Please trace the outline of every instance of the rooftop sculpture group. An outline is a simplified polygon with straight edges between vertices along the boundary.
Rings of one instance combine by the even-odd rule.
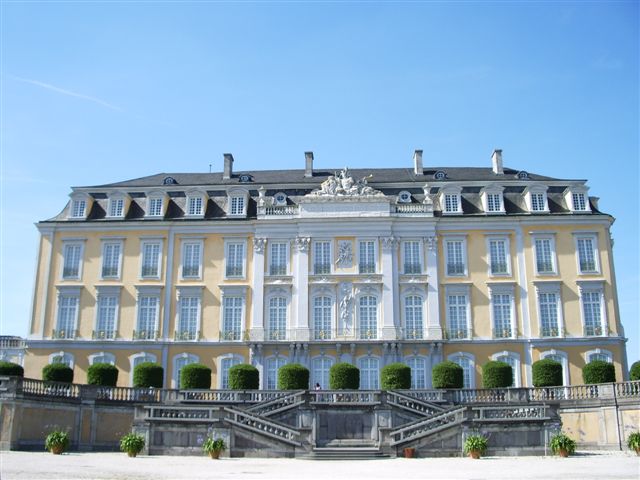
[[[339,174],[336,171],[335,175],[330,176],[321,184],[320,189],[314,191],[310,193],[311,196],[330,197],[344,197],[367,196],[382,196],[383,193],[374,189],[368,185],[368,181],[373,175],[366,176],[358,180],[354,180],[346,166]]]

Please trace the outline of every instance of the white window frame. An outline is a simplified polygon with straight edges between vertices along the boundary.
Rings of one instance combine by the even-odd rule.
[[[62,363],[68,366],[74,370],[75,360],[74,354],[69,352],[60,351],[52,353],[48,356],[48,364],[57,363]],[[57,358],[62,358],[62,361],[56,361]]]
[[[320,383],[321,388],[324,390],[330,389],[329,380],[329,370],[336,362],[335,358],[331,356],[321,354],[313,357],[310,360],[310,388],[315,388],[315,383]],[[322,361],[323,363],[328,362],[330,367],[327,369],[322,368],[322,373],[323,377],[324,377],[326,369],[326,381],[325,383],[325,378],[320,378],[318,374],[320,372],[315,368],[318,361]]]
[[[265,322],[265,339],[268,341],[283,341],[288,339],[288,334],[290,318],[290,313],[291,295],[283,289],[279,288],[269,292],[265,297],[264,302],[265,314],[264,318]],[[279,324],[278,317],[275,318],[276,322],[276,325],[272,325],[272,313],[277,312],[283,308],[284,310],[284,332]],[[276,305],[272,307],[271,302],[276,300],[284,300],[284,306]]]
[[[94,339],[99,340],[115,340],[118,334],[121,294],[121,286],[96,286],[96,297],[94,323]],[[104,336],[99,332],[103,331],[99,329],[101,306],[100,301],[106,298],[115,298],[115,305],[110,308],[114,308],[113,327],[113,334],[110,336],[105,334]],[[105,333],[108,330],[104,329]]]
[[[312,248],[312,265],[313,275],[327,275],[332,274],[334,270],[333,259],[333,249],[334,251],[333,241],[330,239],[314,239],[311,246]],[[329,247],[329,261],[328,265],[330,271],[326,272],[317,273],[316,270],[317,263],[316,258],[316,245],[320,243],[328,243]],[[321,265],[325,265],[324,263]]]
[[[373,238],[358,238],[357,242],[358,248],[358,272],[361,274],[374,274],[378,272],[378,244],[377,239]],[[362,243],[373,243],[373,272],[363,272],[360,267],[363,265],[361,261],[363,253],[362,252]]]
[[[431,382],[429,375],[429,370],[428,366],[430,363],[428,357],[421,355],[409,355],[404,357],[404,363],[411,368],[411,390],[419,390],[426,389],[430,388]],[[414,369],[411,365],[412,361],[422,361],[424,364],[424,370],[422,378],[417,376],[417,369]],[[420,386],[420,382],[424,384],[424,386]]]
[[[261,377],[262,383],[262,388],[266,390],[278,390],[278,370],[289,363],[288,357],[276,353],[265,358],[264,363],[264,373]],[[275,378],[271,379],[270,362],[275,361],[276,365],[275,374]],[[273,388],[270,388],[269,381],[274,380]],[[281,366],[277,366],[279,362],[283,362]]]
[[[517,337],[517,325],[515,315],[516,315],[515,306],[515,284],[489,284],[490,304],[490,315],[493,334],[492,337],[502,339],[513,339]],[[494,299],[496,295],[509,295],[510,316],[509,320],[510,336],[499,336],[495,333],[498,332],[498,328],[496,324],[495,307]]]
[[[115,194],[109,196],[108,203],[108,208],[106,214],[106,218],[113,219],[124,218],[126,215],[127,206],[126,197],[121,194]],[[114,209],[118,208],[117,204],[119,204],[121,203],[119,211],[114,211]]]
[[[70,336],[65,333],[61,338],[58,333],[56,334],[58,338],[71,339],[75,338],[78,327],[78,321],[80,313],[81,287],[67,287],[57,286],[56,317],[56,332],[63,330],[66,332],[68,329],[60,329],[60,318],[61,308],[60,303],[62,298],[74,298],[76,303],[75,308],[75,314],[73,320],[73,327]]]
[[[473,337],[471,311],[471,289],[470,285],[458,285],[452,284],[450,285],[445,285],[445,311],[447,335],[449,340],[468,340]],[[452,328],[449,307],[450,307],[449,300],[450,296],[465,296],[466,318],[466,336],[461,337],[457,334],[451,339],[451,332],[456,329]]]
[[[534,214],[538,214],[549,213],[548,195],[547,194],[548,187],[544,185],[533,185],[526,188],[524,192],[525,198],[525,202],[529,213]],[[533,202],[532,195],[534,194],[541,194],[543,197],[543,209],[533,210]]]
[[[160,279],[162,276],[162,263],[163,257],[163,239],[145,239],[140,242],[140,279]],[[145,248],[151,245],[159,245],[158,256],[156,261],[157,265],[156,264],[157,274],[155,275],[145,275]]]
[[[554,276],[558,275],[558,266],[555,241],[555,234],[532,234],[531,236],[534,268],[537,276]],[[538,268],[538,260],[539,254],[537,244],[537,240],[545,240],[549,242],[550,253],[550,257],[552,269],[551,271],[540,271]]]
[[[410,289],[403,292],[402,299],[401,313],[403,329],[404,329],[404,339],[409,340],[421,340],[425,338],[425,324],[426,302],[424,292],[417,289]],[[422,326],[421,328],[414,328],[410,331],[407,322],[408,322],[407,309],[408,307],[407,300],[410,297],[419,299],[418,305],[411,306],[414,308],[419,306],[421,314],[420,322]]]
[[[445,262],[444,267],[444,272],[446,277],[455,277],[453,278],[467,277],[468,275],[467,238],[461,235],[462,236],[448,236],[444,237],[443,242],[444,258]],[[448,267],[450,263],[448,248],[448,244],[455,242],[462,242],[462,255],[463,273],[456,273],[450,274]]]
[[[463,214],[462,203],[462,199],[461,195],[462,189],[460,186],[448,185],[441,188],[439,194],[440,199],[441,213],[446,216],[451,215],[459,215]],[[456,199],[456,204],[457,208],[455,210],[451,210],[447,209],[447,204],[446,200],[448,195],[454,196]]]
[[[464,352],[456,352],[448,355],[447,360],[452,361],[459,364],[457,360],[464,358],[470,362],[469,373],[469,381],[467,386],[463,384],[463,388],[473,389],[476,388],[476,372],[475,357],[473,354]]]
[[[381,328],[381,324],[380,299],[378,295],[372,292],[365,292],[356,296],[356,308],[357,334],[357,338],[361,340],[374,340],[380,337],[379,333]],[[375,329],[370,329],[366,330],[367,334],[363,336],[365,330],[362,325],[362,320],[361,316],[362,312],[361,299],[370,297],[374,299],[374,305],[367,305],[367,307],[375,307],[376,313],[374,320],[375,322]]]
[[[162,193],[151,193],[147,195],[147,203],[146,208],[145,217],[154,218],[160,218],[164,217],[166,203],[166,195]],[[154,201],[160,201],[160,213],[153,213],[151,206]]]
[[[490,357],[494,361],[500,361],[499,359],[503,357],[507,357],[512,359],[514,361],[514,365],[511,365],[513,370],[513,383],[512,387],[517,388],[522,388],[521,367],[521,358],[519,353],[505,350],[505,351],[495,353]]]
[[[176,389],[180,389],[180,373],[182,369],[178,370],[178,361],[184,359],[189,360],[182,368],[187,365],[195,363],[199,363],[200,360],[198,355],[190,353],[184,352],[174,356],[172,360],[172,388]]]
[[[311,335],[315,341],[328,340],[332,339],[336,334],[336,317],[335,313],[336,307],[335,303],[336,301],[335,295],[326,291],[322,291],[314,294],[310,297],[309,308],[310,306],[310,313],[309,317],[311,321],[310,331],[311,329]],[[317,328],[316,317],[316,308],[315,301],[320,298],[329,298],[329,330],[327,335],[324,328]],[[321,305],[320,308],[324,309],[327,306]]]
[[[203,263],[204,243],[204,239],[199,238],[187,237],[181,239],[180,271],[180,278],[186,281],[201,280],[203,275]],[[195,245],[195,244],[199,245],[199,250],[198,273],[196,276],[184,276],[185,257],[186,247],[188,245]]]
[[[486,187],[482,189],[481,194],[481,198],[484,212],[488,215],[500,215],[506,213],[504,203],[504,196],[503,198],[504,187],[499,186],[495,185],[495,186]],[[489,195],[499,195],[499,208],[496,210],[490,210]]]
[[[142,363],[147,362],[157,363],[157,356],[154,354],[146,352],[139,352],[129,356],[130,367],[129,384],[133,388],[134,372],[135,368],[138,363]],[[143,359],[142,362],[138,362],[139,359]]]
[[[563,386],[569,386],[570,382],[569,361],[567,353],[563,351],[559,351],[555,349],[551,349],[546,351],[540,352],[540,359],[544,359],[551,356],[556,356],[560,357],[560,362],[562,366],[563,376]]]
[[[564,193],[565,201],[567,207],[572,213],[576,214],[580,214],[591,213],[591,210],[588,193],[588,187],[581,185],[576,185],[567,188]],[[584,209],[578,209],[575,203],[574,195],[582,195],[584,202]]]
[[[246,327],[246,306],[247,286],[220,286],[221,290],[221,298],[219,326],[220,332],[220,341],[242,341]],[[235,332],[233,329],[225,330],[225,315],[226,311],[225,304],[225,298],[240,298],[241,302],[240,321],[240,328],[239,332]]]
[[[216,365],[218,366],[217,385],[218,389],[224,390],[228,389],[228,369],[225,370],[223,367],[223,362],[228,361],[232,363],[229,367],[230,368],[233,366],[244,363],[244,357],[241,355],[228,353],[217,357]],[[224,385],[226,381],[227,385]]]
[[[176,287],[177,293],[177,297],[175,317],[175,330],[174,337],[176,341],[186,341],[197,342],[200,336],[203,305],[202,302],[202,293],[203,287],[183,287],[179,286]],[[196,298],[198,301],[196,316],[196,325],[193,339],[181,340],[181,335],[185,330],[180,330],[182,307],[181,301],[187,298]]]
[[[193,190],[186,193],[185,217],[190,218],[203,218],[206,212],[208,197],[204,192],[197,190]],[[195,211],[191,214],[192,201],[196,201],[199,197],[201,204],[201,208],[199,212]]]
[[[246,268],[248,251],[247,248],[247,238],[224,238],[224,278],[231,280],[241,280],[246,278]],[[229,264],[229,250],[231,245],[242,245],[242,257],[241,268],[242,270],[241,275],[228,275],[228,270],[231,266]]]
[[[583,335],[586,337],[604,337],[608,336],[608,323],[606,303],[606,299],[604,293],[604,281],[578,281],[578,285],[580,301],[581,321],[582,319]],[[589,335],[587,331],[585,308],[585,294],[595,294],[599,296],[600,310],[600,326],[596,325],[594,328],[596,329],[594,334]],[[598,327],[600,330],[600,335],[597,332]]]
[[[587,232],[574,232],[574,239],[576,255],[576,266],[578,275],[596,275],[601,273],[600,266],[598,239],[598,234],[594,232],[593,233]],[[581,266],[580,251],[579,245],[581,240],[591,240],[592,244],[592,252],[595,269],[591,270],[582,270]]]
[[[382,362],[380,357],[376,355],[365,355],[358,358],[356,363],[360,371],[360,379],[359,390],[379,390],[380,388]],[[374,360],[377,364],[377,375],[375,379],[374,385],[370,385],[368,379],[363,373],[366,369],[362,366],[364,361],[369,361]],[[367,384],[365,386],[365,380]]]
[[[607,357],[607,360],[604,360],[609,363],[613,363],[613,355],[611,351],[599,348],[598,348],[591,350],[587,351],[584,353],[585,363],[589,363],[592,361],[590,357],[594,355],[599,355]]]
[[[69,239],[62,239],[62,259],[60,267],[60,280],[81,280],[82,278],[83,267],[84,261],[84,248],[85,240]],[[67,258],[67,247],[79,247],[78,263],[77,268],[77,275],[73,276],[65,275],[66,264]]]
[[[158,286],[136,286],[137,291],[136,304],[135,331],[138,334],[134,340],[155,340],[157,335],[159,335],[160,326],[159,326],[161,303],[161,293],[162,287]],[[143,331],[147,332],[148,330],[141,329],[140,317],[141,311],[141,298],[156,298],[156,306],[155,317],[153,320],[153,335],[151,336],[145,333],[144,338],[141,338],[139,332]]]
[[[512,277],[511,259],[510,240],[509,236],[503,235],[486,235],[486,244],[488,264],[488,275],[492,277]],[[491,242],[501,241],[504,242],[506,272],[500,272],[494,273],[491,254]]]
[[[122,271],[124,252],[124,239],[119,239],[103,238],[101,248],[101,255],[100,278],[103,280],[120,280],[122,277]],[[105,276],[104,274],[105,266],[105,253],[107,248],[112,245],[118,245],[119,249],[117,263],[117,274]]]
[[[403,239],[401,243],[401,248],[402,270],[403,274],[408,275],[420,275],[424,273],[424,240],[408,238],[409,239]],[[413,243],[417,244],[418,248],[418,258],[417,260],[418,272],[411,272],[407,271],[406,254],[407,256],[407,248],[410,243],[413,244]]]
[[[290,274],[289,266],[290,262],[290,242],[286,240],[275,239],[269,241],[268,246],[267,275],[272,276],[285,276]],[[274,256],[273,258],[273,247],[277,245],[280,249],[283,244],[285,248],[284,259],[284,273],[272,273],[272,267],[276,267],[280,265],[273,265]]]
[[[97,352],[92,354],[88,356],[88,361],[90,366],[97,363],[108,364],[115,366],[116,364],[116,358],[113,353],[101,351],[102,352]],[[107,361],[96,361],[103,358]]]
[[[534,282],[536,290],[536,301],[538,320],[539,338],[564,338],[564,329],[563,306],[561,291],[562,287],[561,282]],[[557,299],[556,305],[557,325],[558,330],[557,335],[549,335],[543,336],[543,329],[541,301],[541,294],[555,294]]]
[[[71,197],[69,208],[68,216],[67,218],[71,220],[85,220],[88,216],[91,203],[91,198],[88,194],[80,193],[75,193],[70,196]],[[76,215],[76,206],[81,204],[85,205],[80,213]]]

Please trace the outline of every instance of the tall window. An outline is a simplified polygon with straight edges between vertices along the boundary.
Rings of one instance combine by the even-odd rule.
[[[358,360],[360,372],[360,390],[375,390],[379,388],[379,379],[380,375],[379,370],[379,359],[374,357],[364,357]]]
[[[109,217],[122,217],[124,213],[124,199],[118,198],[111,198],[109,204]]]
[[[241,296],[223,296],[223,317],[222,340],[235,341],[241,340],[243,300]]]
[[[267,390],[273,390],[277,389],[278,370],[282,367],[287,364],[286,358],[278,356],[267,359],[266,364],[266,386],[265,384]]]
[[[463,388],[474,388],[474,374],[475,376],[473,361],[469,358],[465,356],[461,355],[457,355],[449,359],[462,366],[463,372]]]
[[[512,327],[512,296],[509,294],[492,294],[491,299],[493,311],[494,327],[494,338],[510,338],[513,336]]]
[[[365,241],[359,241],[359,273],[364,274],[368,274],[375,273],[376,269],[375,252],[375,246],[374,241],[367,240]]]
[[[179,311],[178,331],[176,333],[176,339],[181,340],[197,340],[198,321],[200,312],[200,297],[190,296],[182,296],[179,301],[180,304]]]
[[[146,278],[158,278],[160,275],[159,269],[161,249],[161,242],[144,242],[142,245],[142,256],[141,277]]]
[[[446,250],[446,271],[448,276],[458,276],[465,275],[466,268],[464,250],[464,240],[445,240]]]
[[[596,255],[595,242],[593,237],[577,237],[577,248],[579,268],[581,274],[588,273],[597,273],[598,269],[596,262]]]
[[[468,338],[469,334],[468,327],[468,309],[467,311],[468,297],[464,294],[447,294],[448,334],[449,339],[461,339]]]
[[[444,204],[445,208],[444,211],[448,213],[455,213],[460,211],[459,204],[459,194],[444,194]]]
[[[57,330],[54,336],[58,338],[75,338],[75,329],[78,310],[79,298],[78,296],[64,295],[59,295],[58,300],[58,307]]]
[[[163,211],[163,197],[152,197],[148,199],[148,211],[147,216],[161,216]]]
[[[333,364],[333,360],[331,358],[323,357],[316,357],[311,361],[312,367],[311,375],[312,379],[311,382],[313,386],[317,383],[320,384],[321,389],[329,389],[329,373],[330,369]]]
[[[65,365],[70,368],[73,368],[74,358],[73,354],[66,352],[58,352],[60,353],[52,354],[49,358],[49,363],[53,364],[56,363],[60,363]]]
[[[555,266],[552,239],[550,238],[535,238],[535,245],[536,267],[538,273],[546,274],[551,273],[555,273]]]
[[[541,336],[546,337],[555,337],[560,335],[558,314],[559,300],[557,293],[546,293],[540,292],[538,296],[540,314],[541,332]]]
[[[244,243],[231,243],[227,243],[226,272],[226,276],[230,278],[237,277],[244,277]]]
[[[487,193],[487,212],[503,212],[502,205],[502,194],[498,193]]]
[[[403,252],[404,260],[404,274],[418,274],[422,273],[422,268],[420,254],[420,242],[416,241],[407,241],[403,243],[404,254]]]
[[[80,275],[80,268],[82,256],[83,245],[79,243],[64,243],[64,261],[62,279],[79,279]]]
[[[143,340],[148,339],[155,339],[157,335],[157,322],[158,316],[159,296],[146,295],[138,297],[138,325],[135,338]]]
[[[193,197],[188,197],[187,206],[187,215],[203,215],[203,198],[199,196]]]
[[[121,248],[122,246],[120,242],[104,242],[103,247],[102,278],[118,278],[120,275],[121,253]]]
[[[589,363],[593,361],[601,361],[605,362],[612,363],[612,359],[610,354],[609,353],[597,352],[597,351],[592,353],[588,353],[587,358],[587,363]]]
[[[86,207],[87,203],[86,200],[73,200],[72,202],[71,217],[76,218],[84,218],[85,216]]]
[[[331,245],[330,241],[317,241],[313,243],[314,265],[314,274],[318,275],[323,274],[331,274]]]
[[[182,278],[199,278],[201,274],[202,243],[200,241],[196,242],[184,242],[182,252]]]
[[[313,301],[314,340],[327,340],[332,338],[332,302],[330,297],[322,296],[318,297],[315,297]]]
[[[98,311],[97,318],[96,331],[93,338],[102,339],[110,339],[115,338],[115,324],[118,305],[118,297],[114,295],[100,295],[99,293],[97,304]]]
[[[585,336],[600,336],[605,334],[603,327],[602,316],[602,291],[581,291],[582,300]]]
[[[586,195],[583,193],[573,193],[572,196],[573,210],[576,211],[586,211],[587,209]]]
[[[362,296],[359,301],[359,315],[360,339],[373,339],[377,338],[377,302],[375,296]]]
[[[424,357],[414,356],[415,357],[410,357],[405,360],[406,364],[411,368],[411,389],[427,389],[426,380],[426,360]]]
[[[110,353],[103,352],[95,354],[89,356],[89,361],[90,365],[99,364],[108,364],[115,365],[115,356]]]
[[[423,302],[422,297],[414,295],[405,296],[405,339],[423,339]]]
[[[546,195],[543,193],[531,193],[531,211],[546,211]]]
[[[220,372],[221,378],[220,385],[221,389],[229,389],[229,369],[233,366],[240,364],[243,361],[238,357],[232,357],[223,358],[220,363]]]
[[[268,340],[286,340],[287,315],[287,300],[283,297],[273,297],[269,299],[268,335]]]
[[[269,275],[287,275],[287,244],[283,242],[279,242],[275,243],[270,243],[270,256]]]
[[[489,239],[489,247],[490,267],[492,275],[509,275],[509,265],[507,243],[506,239]]]
[[[245,215],[245,196],[231,196],[231,202],[230,215]]]

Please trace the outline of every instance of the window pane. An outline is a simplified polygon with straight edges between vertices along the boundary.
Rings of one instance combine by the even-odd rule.
[[[590,272],[597,272],[596,266],[595,257],[594,243],[592,238],[579,238],[577,242],[578,247],[579,265],[580,271],[581,273]]]
[[[447,295],[447,308],[449,328],[449,338],[454,339],[458,339],[467,338],[469,333],[468,330],[467,307],[467,295]]]
[[[407,296],[405,299],[405,338],[410,339],[423,339],[423,318],[422,297],[416,296]]]
[[[79,278],[80,263],[81,259],[82,245],[78,244],[65,244],[64,253],[63,278]]]
[[[464,275],[465,271],[465,267],[463,247],[463,241],[454,241],[450,240],[445,242],[446,246],[447,275]]]
[[[330,297],[315,297],[313,303],[314,340],[326,340],[332,338],[332,302]]]
[[[558,311],[558,296],[554,293],[540,293],[539,296],[540,318],[541,324],[541,332],[542,336],[559,336]]]
[[[269,275],[287,275],[287,247],[286,243],[272,243],[270,246],[270,258]]]
[[[121,246],[119,243],[105,243],[103,249],[103,256],[102,277],[118,277],[119,275],[120,254]]]
[[[422,273],[422,268],[420,256],[420,243],[416,241],[409,241],[403,243],[404,249],[404,274],[418,274]]]
[[[235,341],[241,340],[242,322],[242,315],[243,301],[242,297],[225,296],[223,300],[223,317],[222,340]]]
[[[201,252],[201,243],[183,243],[182,276],[184,278],[192,278],[200,276]]]
[[[373,241],[359,241],[359,273],[375,273],[376,269],[375,254],[375,247]]]
[[[159,277],[159,270],[158,268],[160,256],[160,243],[143,243],[142,262],[142,269],[141,273],[143,277]]]
[[[314,274],[331,274],[331,264],[330,241],[320,241],[314,243]]]
[[[583,311],[583,315],[585,326],[585,335],[590,336],[598,336],[603,335],[602,318],[602,309],[601,300],[602,296],[601,292],[594,291],[592,292],[583,292],[582,297]]]
[[[536,266],[538,273],[554,273],[554,265],[551,246],[551,239],[535,239]]]
[[[244,264],[244,243],[229,243],[227,246],[227,251],[226,274],[227,277],[242,277],[244,272],[243,268]]]
[[[376,298],[372,296],[364,296],[360,298],[359,305],[359,314],[360,336],[361,339],[373,339],[377,338],[377,305]]]
[[[506,240],[490,240],[489,244],[490,254],[490,266],[492,275],[508,274],[508,265],[506,244]]]

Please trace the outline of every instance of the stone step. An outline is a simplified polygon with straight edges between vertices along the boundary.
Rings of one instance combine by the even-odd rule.
[[[358,447],[354,446],[348,447],[319,447],[315,448],[307,455],[298,458],[302,458],[316,460],[370,460],[390,458],[390,456],[380,451],[377,447],[363,446]]]

